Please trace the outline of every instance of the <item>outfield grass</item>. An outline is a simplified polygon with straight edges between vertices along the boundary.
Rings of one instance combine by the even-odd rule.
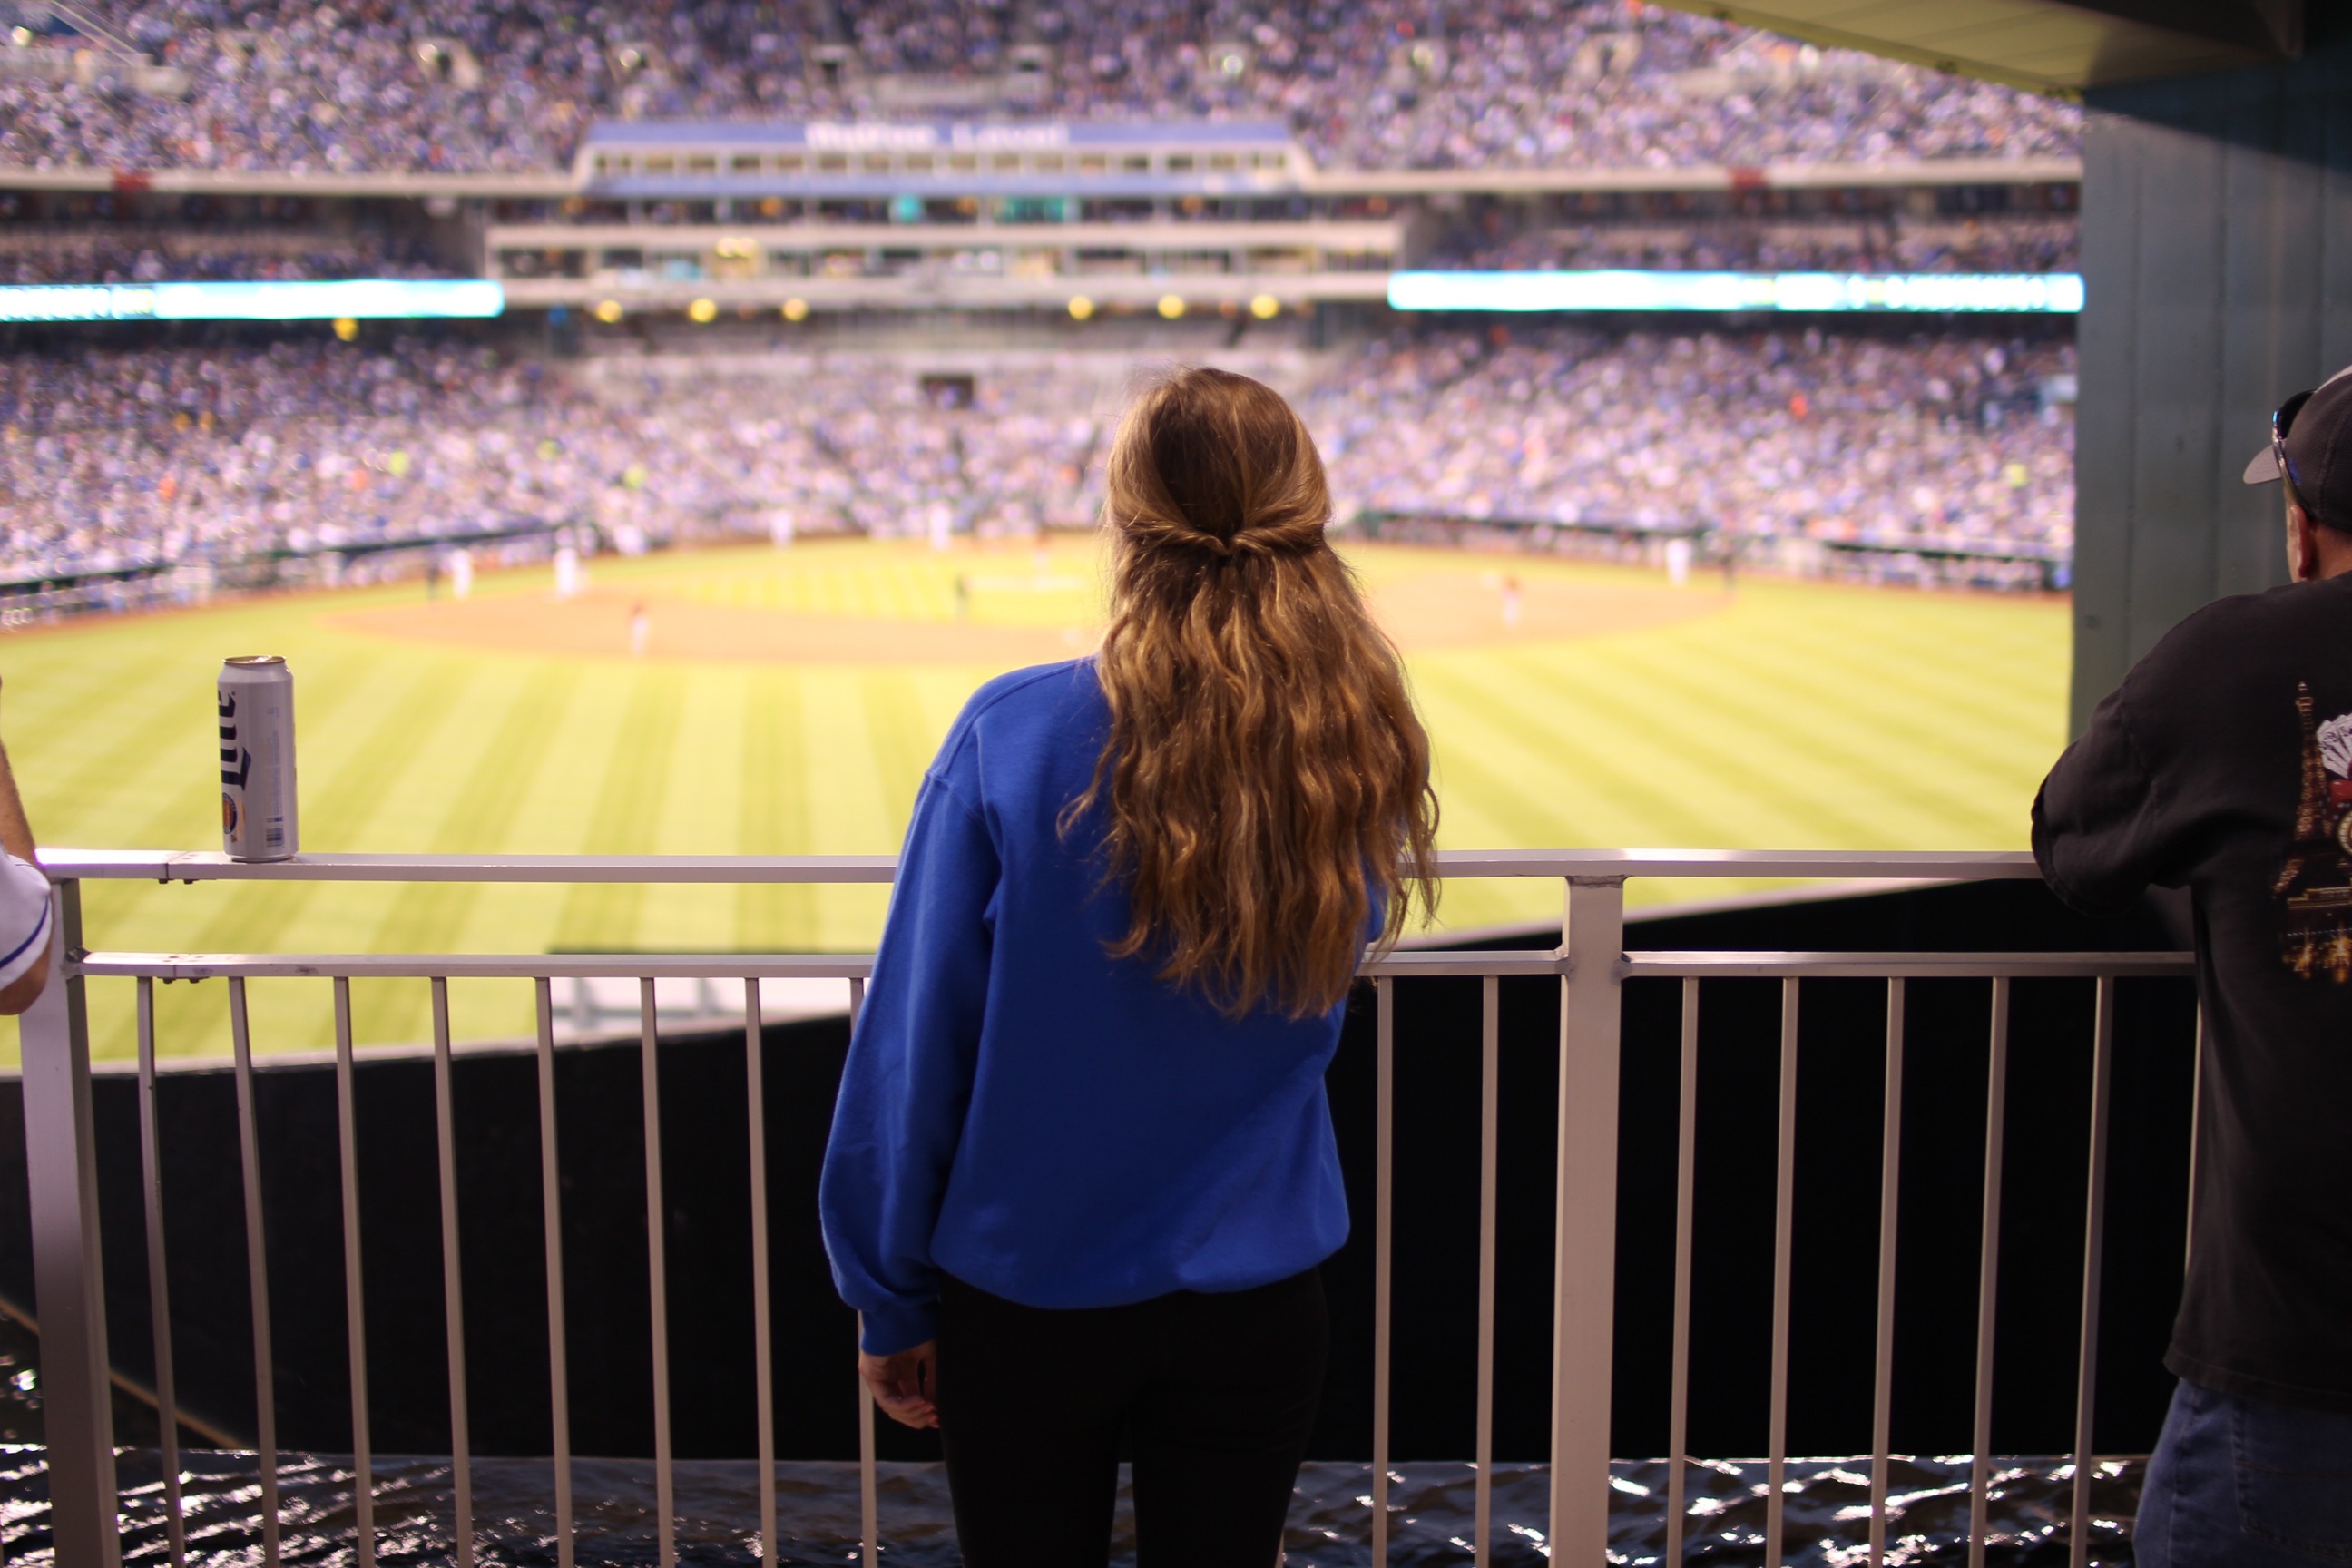
[[[1097,593],[1091,547],[1066,542],[1051,556],[833,542],[595,563],[598,600],[643,596],[655,606],[654,656],[484,648],[349,623],[423,598],[420,585],[284,597],[0,636],[0,719],[37,830],[47,845],[183,848],[217,844],[210,686],[224,654],[281,651],[297,670],[304,847],[315,850],[850,853],[894,849],[927,760],[971,689],[1006,664],[1004,638],[1026,635],[1049,658],[1054,637],[1089,621]],[[2063,603],[1748,580],[1727,601],[1708,584],[1674,594],[1651,574],[1370,547],[1354,555],[1373,589],[1476,608],[1511,572],[1538,609],[1550,591],[1633,605],[1633,624],[1594,636],[1431,637],[1407,653],[1435,743],[1448,847],[1637,846],[1990,848],[2022,845],[2032,790],[2063,742],[2068,622]],[[859,950],[873,942],[887,897],[881,889],[381,886],[245,887],[99,884],[87,894],[91,946],[139,950]],[[930,640],[923,661],[846,663],[663,657],[661,643],[699,606],[883,619]],[[253,986],[257,1047],[312,1048],[331,1037],[327,986],[278,982]],[[222,986],[159,988],[160,1040],[167,1052],[215,1054],[226,1047]],[[1465,929],[1557,915],[1556,888],[1495,882],[1448,889],[1445,921]],[[429,1032],[422,982],[360,986],[355,1016],[363,1041],[415,1041]],[[452,988],[461,1034],[519,1035],[530,1027],[527,987],[482,983]],[[544,571],[482,577],[472,613],[524,624],[547,611]],[[93,986],[93,1049],[103,1058],[131,1054],[128,986]],[[999,655],[940,656],[961,623]],[[1720,883],[1679,889],[1635,884],[1636,901],[1729,891]]]

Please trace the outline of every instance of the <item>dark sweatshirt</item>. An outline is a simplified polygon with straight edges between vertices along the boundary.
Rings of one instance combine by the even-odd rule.
[[[2191,889],[2205,1037],[2189,1269],[2167,1364],[2178,1375],[2227,1394],[2352,1413],[2352,575],[2217,601],[2180,622],[2131,671],[2047,778],[2033,810],[2033,850],[2051,885],[2068,904],[2091,914],[2127,910],[2149,884]]]

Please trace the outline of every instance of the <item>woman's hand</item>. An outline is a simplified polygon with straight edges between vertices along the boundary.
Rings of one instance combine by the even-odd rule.
[[[895,1421],[916,1429],[936,1428],[940,1422],[934,1402],[937,1374],[937,1345],[934,1340],[884,1357],[860,1352],[857,1371],[877,1405]]]

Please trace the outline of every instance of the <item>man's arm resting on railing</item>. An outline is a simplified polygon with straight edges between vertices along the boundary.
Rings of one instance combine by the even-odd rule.
[[[48,979],[51,940],[49,883],[37,866],[37,847],[4,748],[0,745],[0,847],[11,859],[0,865],[0,1015],[22,1014],[37,998]]]
[[[2133,734],[2127,685],[2101,702],[2084,733],[2067,749],[2044,781],[2032,808],[2032,845],[2043,877],[2061,900],[2080,912],[2098,916],[2117,915],[2133,907],[2151,882],[2167,882],[2168,853],[2178,830],[2160,800],[2158,783]]]

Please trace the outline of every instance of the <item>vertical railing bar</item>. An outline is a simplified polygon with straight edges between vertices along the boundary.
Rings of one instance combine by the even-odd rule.
[[[1683,983],[1677,1121],[1676,1197],[1672,1322],[1667,1494],[1665,1512],[1665,1568],[1684,1568],[1686,1528],[1688,1372],[1695,1205],[1695,1157],[1700,981],[1687,976]]]
[[[474,1557],[468,1394],[467,1376],[454,1124],[454,1092],[446,978],[435,976],[430,982],[434,1034],[436,1104],[446,1339],[449,1400],[456,1568],[472,1568]]]
[[[2188,1168],[2188,1205],[2184,1225],[2183,1255],[2184,1276],[2192,1258],[2197,1201],[2197,1184],[2200,1139],[2202,1088],[2205,1064],[2206,1018],[2201,998],[2198,1006],[2193,1049],[2192,1089]]]
[[[655,980],[640,978],[641,1065],[654,1434],[660,1568],[676,1568],[675,1481],[672,1446],[667,1296],[666,1240]]]
[[[1782,980],[1782,994],[1770,1350],[1766,1568],[1781,1568],[1784,1555],[1785,1489],[1787,1468],[1787,1426],[1791,1294],[1800,980],[1792,975]]]
[[[246,982],[240,977],[230,977],[228,987],[245,1210],[248,1282],[255,1363],[257,1463],[261,1493],[263,1558],[266,1568],[278,1568],[280,1560],[279,1510],[273,1361],[264,1222]]]
[[[564,1304],[559,1154],[558,1151],[551,981],[542,975],[534,981],[539,1045],[538,1051],[543,1229],[549,1331],[551,1440],[559,1568],[573,1568],[575,1549]]]
[[[354,1099],[352,1032],[349,978],[338,976],[332,981],[336,1045],[335,1073],[338,1119],[347,1342],[351,1391],[351,1420],[355,1548],[358,1568],[373,1568],[375,1557],[371,1440],[366,1363],[364,1281],[362,1254]]]
[[[863,1568],[879,1568],[877,1443],[875,1405],[860,1377],[859,1382],[859,1409],[861,1542]],[[851,1023],[853,1037],[862,1009],[865,987],[863,981],[855,979],[850,982]],[[863,1325],[861,1313],[856,1325],[859,1344],[862,1349]]]
[[[778,1568],[777,1509],[774,1445],[769,1232],[761,984],[757,977],[744,980],[746,1075],[750,1165],[755,1391],[761,1553],[764,1568]]]
[[[1490,1568],[1492,1554],[1493,1444],[1498,1183],[1499,1095],[1499,977],[1484,977],[1482,1015],[1479,1247],[1477,1307],[1475,1474],[1474,1509],[1474,1568]]]
[[[141,975],[136,984],[136,1019],[142,1152],[150,1307],[152,1333],[161,1468],[165,1500],[169,1557],[173,1568],[185,1568],[185,1531],[180,1466],[170,1309],[169,1305],[156,1094],[153,978]]]
[[[1565,887],[1554,1186],[1552,1384],[1550,1404],[1549,1554],[1553,1561],[1597,1564],[1608,1554],[1613,1488],[1611,1417],[1613,1384],[1618,1131],[1620,1116],[1624,886],[1622,878],[1567,878]]]
[[[107,1568],[120,1559],[121,1509],[110,1380],[86,979],[66,965],[83,951],[79,880],[63,876],[55,881],[47,933],[53,976],[21,1016],[23,1140],[34,1293],[42,1319],[37,1366],[47,1445],[39,1462],[47,1484],[47,1518],[54,1556],[75,1567]]]
[[[1884,1568],[1891,1459],[1891,1405],[1893,1380],[1905,1039],[1906,982],[1898,977],[1888,980],[1885,1060],[1885,1067],[1873,1417],[1873,1458],[1871,1477],[1869,1568]]]
[[[2007,1068],[2011,980],[2007,976],[1994,978],[1988,1073],[1986,1152],[1977,1331],[1975,1402],[1972,1426],[1969,1568],[1983,1568],[1989,1536],[1990,1455]]]
[[[1371,1568],[1387,1568],[1389,1543],[1389,1471],[1391,1330],[1394,989],[1391,977],[1376,980],[1374,1283],[1372,1369]]]
[[[2097,1372],[2108,1137],[2111,1102],[2116,980],[2103,975],[2096,981],[2090,1141],[2086,1183],[2084,1279],[2078,1361],[2069,1568],[2087,1568]]]

